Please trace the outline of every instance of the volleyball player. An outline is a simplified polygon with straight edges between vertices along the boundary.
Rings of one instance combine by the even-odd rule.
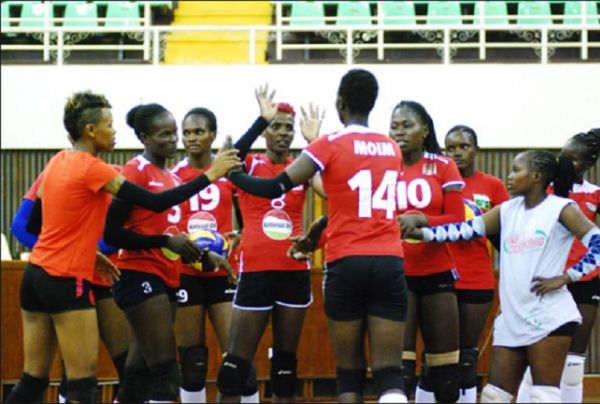
[[[111,284],[94,273],[94,277],[91,283],[96,305],[99,335],[113,361],[114,368],[117,372],[120,381],[122,377],[129,343],[129,327],[123,313],[115,304],[110,288]],[[37,191],[44,175],[42,171],[25,194],[12,223],[11,230],[20,242],[31,249],[37,241],[39,235],[27,231],[27,225],[32,208],[37,196]],[[117,249],[100,240],[97,248],[110,259],[113,265],[116,261]],[[65,402],[67,393],[67,382],[66,373],[63,367],[63,373],[61,383],[59,387],[59,402]],[[113,166],[119,171],[121,167]]]
[[[487,235],[500,234],[500,280],[499,287],[501,310],[494,323],[493,348],[489,382],[482,391],[481,402],[511,402],[527,366],[531,369],[532,383],[530,397],[532,402],[561,402],[559,386],[567,353],[577,324],[582,322],[574,300],[566,286],[597,269],[600,258],[600,230],[579,210],[574,202],[567,198],[574,180],[574,168],[570,159],[563,157],[557,158],[551,153],[544,151],[529,151],[516,155],[508,179],[508,190],[515,197],[482,215],[466,222],[422,229],[405,235],[437,242],[467,240]],[[589,251],[580,261],[564,272],[564,268],[575,235]],[[546,190],[553,181],[554,194],[547,194]]]
[[[424,340],[425,360],[415,397],[417,402],[453,402],[459,399],[459,320],[457,299],[454,285],[458,277],[454,262],[447,246],[403,241],[408,289],[408,311],[404,344],[406,350],[403,363],[407,384],[411,382],[416,356],[416,332],[419,327]],[[434,225],[464,220],[464,203],[461,191],[464,184],[456,165],[452,160],[441,155],[432,118],[422,105],[414,101],[402,101],[393,110],[390,126],[390,137],[398,143],[404,159],[404,169],[398,190],[399,206],[403,214],[399,219],[403,232],[418,224]]]
[[[460,354],[459,359],[461,403],[475,403],[477,399],[477,380],[478,344],[492,306],[495,285],[490,248],[486,238],[475,240],[448,244],[460,278],[456,282],[460,331]],[[465,202],[466,220],[478,216],[508,199],[508,194],[503,182],[498,178],[478,171],[475,167],[478,150],[478,141],[476,132],[470,127],[463,125],[456,125],[447,132],[445,139],[445,154],[454,160],[465,183],[462,191]]]
[[[272,201],[240,191],[238,195],[244,225],[240,245],[239,260],[240,280],[233,304],[233,311],[227,355],[223,361],[217,382],[222,401],[237,400],[242,392],[241,387],[228,379],[227,364],[234,363],[247,374],[260,340],[271,316],[272,322],[273,342],[271,362],[271,378],[274,401],[293,401],[296,393],[296,353],[306,310],[312,301],[309,267],[306,262],[297,262],[287,257],[286,253],[291,243],[289,237],[300,233],[302,229],[302,218],[307,184],[302,184]],[[254,175],[267,178],[275,177],[289,166],[293,160],[290,154],[290,147],[295,131],[295,111],[289,104],[279,103],[274,106],[276,110],[274,116],[269,112],[270,123],[263,133],[266,143],[266,153],[245,155],[245,168]],[[243,154],[246,148],[238,146],[239,140],[236,145]]]
[[[228,282],[226,271],[222,270],[212,272],[200,271],[183,264],[181,270],[181,285],[178,291],[178,308],[175,323],[175,330],[182,373],[181,402],[206,402],[205,386],[209,352],[206,345],[205,326],[205,312],[207,312],[216,334],[222,352],[227,352],[231,319],[233,297],[237,286]],[[226,178],[221,178],[181,205],[182,211],[181,230],[190,234],[200,230],[215,230],[225,235],[233,230],[232,212],[234,208],[235,188]],[[172,168],[171,172],[185,182],[204,172],[211,164],[213,159],[211,148],[217,133],[217,119],[213,112],[205,108],[194,108],[186,113],[182,123],[183,142],[187,156]],[[266,127],[277,111],[263,86],[256,94],[262,114],[254,124]],[[254,382],[244,386],[241,402],[258,402],[258,392],[255,376]]]
[[[48,377],[52,361],[58,344],[65,364],[68,381],[67,400],[75,402],[93,402],[97,394],[96,366],[98,354],[98,331],[97,318],[90,286],[95,270],[111,278],[118,278],[119,272],[107,258],[96,250],[96,243],[101,237],[109,194],[113,194],[124,200],[159,211],[183,201],[238,164],[235,150],[222,153],[217,168],[189,183],[171,191],[162,193],[149,192],[128,182],[113,168],[98,158],[98,153],[112,151],[115,143],[110,102],[103,96],[87,92],[76,93],[68,99],[64,109],[63,123],[73,144],[73,149],[60,151],[47,165],[30,218],[33,227],[41,227],[41,231],[23,275],[20,292],[20,303],[22,311],[24,342],[24,363],[23,374],[7,398],[7,402],[38,402],[49,382]],[[194,245],[185,244],[176,238],[164,236],[160,242],[192,258],[200,253]]]
[[[582,278],[577,282],[567,285],[582,316],[582,323],[575,331],[563,371],[560,388],[562,402],[581,403],[583,398],[583,386],[585,355],[596,318],[598,306],[600,299],[600,279],[598,275],[600,270],[596,270]],[[600,129],[593,129],[586,133],[579,133],[569,139],[562,150],[562,155],[572,159],[575,167],[575,182],[569,198],[575,201],[584,215],[594,223],[600,213],[600,187],[589,182],[583,178],[586,172],[597,163],[600,152]],[[571,248],[566,265],[566,271],[586,255],[587,250],[579,240],[575,239]],[[531,374],[529,368],[525,374],[517,396],[517,402],[530,402],[530,390],[532,385]]]
[[[364,349],[365,334],[369,337],[373,377],[376,383],[380,402],[406,402],[401,372],[402,343],[406,310],[406,290],[399,230],[395,220],[397,209],[395,194],[397,179],[403,168],[401,151],[386,135],[377,133],[368,128],[368,117],[377,97],[378,85],[372,73],[362,69],[352,69],[343,76],[337,92],[336,108],[344,129],[313,141],[292,164],[273,179],[259,178],[240,172],[229,173],[230,179],[243,190],[256,195],[276,200],[283,194],[304,183],[320,170],[328,199],[329,223],[326,248],[327,270],[324,284],[325,306],[330,334],[336,357],[338,392],[338,402],[362,402],[367,366]],[[226,358],[219,375],[220,385],[239,385],[248,364],[238,358]]]

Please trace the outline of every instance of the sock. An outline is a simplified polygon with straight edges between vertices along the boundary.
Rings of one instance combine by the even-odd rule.
[[[187,391],[180,387],[180,403],[206,403],[206,389],[204,388],[199,391]]]
[[[408,403],[407,397],[404,394],[396,392],[392,392],[390,393],[386,393],[382,394],[378,401],[378,403]]]
[[[477,387],[470,387],[472,388],[467,388],[465,389],[461,388],[460,391],[459,403],[468,403],[473,404],[477,402]]]
[[[531,372],[528,366],[525,372],[521,383],[519,387],[516,399],[516,403],[531,403],[531,388],[533,387],[532,380]]]
[[[436,403],[434,392],[431,392],[423,389],[418,385],[416,389],[415,396],[415,402],[418,403],[429,404]]]
[[[254,394],[247,396],[241,396],[240,403],[259,403],[260,401],[260,395],[258,391],[258,389]]]
[[[58,402],[59,404],[63,404],[66,403],[66,397],[62,396],[59,392],[58,397]]]

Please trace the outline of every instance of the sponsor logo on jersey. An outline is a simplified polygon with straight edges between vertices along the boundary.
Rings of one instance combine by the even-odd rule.
[[[543,231],[538,229],[533,232],[533,234],[517,234],[509,235],[503,243],[503,248],[506,253],[511,254],[518,254],[536,251],[543,249],[546,244],[547,236]]]
[[[162,187],[165,185],[161,182],[154,181],[150,181],[148,184],[148,186],[153,186]]]
[[[474,201],[477,206],[485,211],[489,210],[491,207],[491,203],[490,199],[487,195],[481,194],[475,194],[474,192],[473,197]]]
[[[223,292],[226,294],[235,294],[236,290],[231,288],[227,289]]]
[[[277,240],[285,240],[289,238],[292,232],[293,228],[292,220],[285,211],[274,209],[267,212],[263,218],[262,225],[263,231],[270,239]]]
[[[361,140],[354,140],[354,154],[364,156],[388,156],[395,157],[396,155],[394,148],[392,143],[386,142],[376,142]]]
[[[187,230],[189,234],[191,234],[203,230],[217,230],[217,221],[215,217],[211,214],[207,212],[197,212],[189,217],[187,224]]]
[[[162,247],[161,250],[164,255],[170,260],[174,261],[178,259],[180,256],[176,253],[169,249],[165,247]],[[175,226],[172,225],[167,228],[163,233],[165,235],[171,235],[169,236],[179,235],[180,233],[179,229]]]

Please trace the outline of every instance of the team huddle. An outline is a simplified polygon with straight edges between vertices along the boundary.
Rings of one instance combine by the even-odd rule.
[[[307,145],[295,159],[289,150],[294,136],[296,111],[289,103],[274,103],[274,91],[263,85],[255,93],[261,114],[234,144],[230,138],[216,155],[211,152],[217,131],[217,118],[208,108],[192,108],[180,122],[186,157],[170,168],[166,162],[177,154],[178,126],[173,114],[159,104],[141,104],[128,111],[127,121],[145,150],[121,167],[105,164],[97,154],[114,150],[115,140],[110,102],[103,96],[89,92],[74,93],[65,104],[63,121],[73,147],[54,155],[25,196],[11,227],[16,237],[32,250],[19,291],[24,333],[24,370],[5,402],[20,403],[40,401],[49,381],[49,370],[58,344],[65,369],[59,392],[65,402],[97,402],[98,339],[103,340],[120,378],[115,402],[206,402],[207,347],[205,325],[208,313],[223,355],[217,379],[218,402],[259,402],[254,356],[270,319],[273,336],[270,377],[274,402],[294,402],[296,386],[297,351],[306,312],[312,301],[309,257],[318,248],[324,248],[325,266],[323,292],[329,335],[335,355],[338,402],[362,402],[369,367],[380,403],[406,402],[414,396],[415,401],[476,403],[478,346],[494,297],[493,249],[500,258],[499,284],[500,312],[494,321],[492,358],[488,381],[480,395],[483,402],[581,402],[585,354],[596,316],[600,291],[600,231],[594,222],[600,213],[600,187],[585,180],[583,174],[599,160],[600,129],[593,129],[571,137],[558,155],[536,149],[515,156],[506,189],[502,180],[474,169],[479,141],[474,129],[458,124],[446,132],[443,155],[431,116],[420,102],[403,100],[393,108],[388,135],[369,129],[369,116],[380,90],[375,76],[365,69],[351,69],[341,79],[335,104],[343,130],[320,136],[323,114],[317,106],[301,110],[299,126]],[[302,232],[303,209],[309,188],[327,200],[327,213]],[[424,337],[421,373],[416,375],[417,330]],[[262,134],[267,146],[264,154],[249,153],[254,142]]]

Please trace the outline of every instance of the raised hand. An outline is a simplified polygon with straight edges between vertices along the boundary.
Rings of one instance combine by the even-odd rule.
[[[210,168],[205,173],[210,181],[213,182],[219,178],[227,174],[230,170],[240,168],[242,164],[238,156],[237,157],[238,149],[228,149],[226,150],[220,150],[213,161]]]
[[[301,107],[301,113],[300,126],[301,132],[306,141],[310,143],[318,138],[322,122],[325,116],[325,110],[321,111],[318,106],[314,106],[312,102],[309,105],[309,110],[308,115],[304,107]]]
[[[103,254],[99,251],[96,252],[95,270],[97,271],[101,278],[112,283],[119,280],[121,274],[118,268]]]
[[[273,120],[277,112],[278,108],[278,104],[273,102],[273,99],[276,91],[274,89],[269,95],[269,87],[267,83],[255,89],[255,95],[257,100],[259,104],[260,111],[260,115],[267,121]]]

